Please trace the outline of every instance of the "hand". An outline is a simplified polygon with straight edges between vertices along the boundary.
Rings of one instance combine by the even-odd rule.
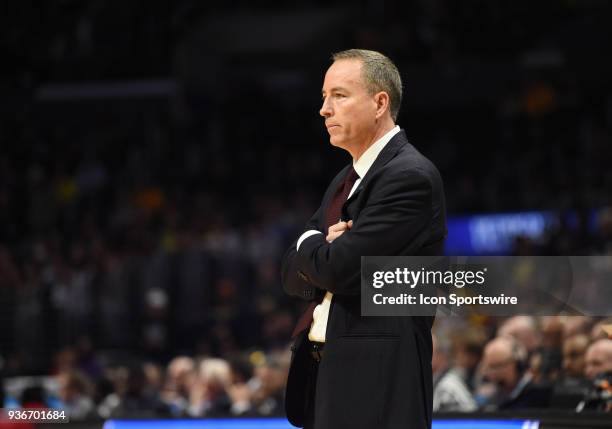
[[[330,243],[332,242],[346,231],[353,227],[353,221],[351,220],[347,222],[342,221],[329,227],[328,234],[326,240]]]

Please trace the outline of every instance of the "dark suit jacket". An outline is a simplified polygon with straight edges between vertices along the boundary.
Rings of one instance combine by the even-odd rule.
[[[422,429],[431,427],[432,404],[431,333],[432,317],[361,317],[360,312],[360,256],[411,255],[442,255],[446,232],[445,203],[441,178],[435,166],[408,143],[405,132],[401,131],[389,141],[352,195],[343,206],[343,220],[353,220],[353,227],[330,244],[325,239],[326,234],[317,234],[304,240],[298,253],[295,242],[287,251],[282,261],[282,283],[287,294],[308,300],[325,291],[333,293],[326,334],[325,353],[316,373],[312,369],[307,346],[307,330],[297,337],[287,387],[286,410],[290,422],[299,426],[304,424],[305,402],[312,399],[313,392],[304,393],[309,377],[316,376],[315,413],[315,429],[398,428]],[[325,209],[348,171],[349,165],[334,178],[324,195],[321,206],[307,224],[305,230],[314,229],[325,232]]]

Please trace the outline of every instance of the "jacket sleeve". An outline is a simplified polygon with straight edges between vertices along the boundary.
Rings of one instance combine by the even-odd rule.
[[[327,243],[323,235],[315,235],[301,242],[300,251],[292,257],[292,267],[306,282],[335,294],[354,295],[360,293],[361,256],[388,256],[416,254],[429,236],[429,227],[432,217],[432,185],[427,175],[419,170],[392,172],[387,171],[370,184],[370,193],[366,203],[353,223],[353,227],[331,243]]]
[[[303,274],[297,270],[296,265],[297,245],[298,237],[284,254],[281,265],[281,279],[283,288],[287,294],[306,300],[311,300],[315,298],[316,288],[310,283],[307,280]],[[318,230],[317,223],[321,209],[319,208],[305,226],[304,233],[308,230]],[[326,237],[322,234],[316,234],[316,235]]]

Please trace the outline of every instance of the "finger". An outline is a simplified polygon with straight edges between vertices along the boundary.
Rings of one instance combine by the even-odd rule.
[[[351,221],[348,221],[347,225],[347,229],[348,227],[349,229],[352,228],[353,224],[353,220],[349,220]]]
[[[327,241],[330,242],[336,239],[344,233],[348,229],[344,229],[344,230],[332,232],[329,234],[328,235]]]
[[[340,231],[346,229],[347,222],[341,221],[336,224],[332,226],[336,231]]]
[[[335,224],[330,226],[328,230],[329,233],[344,230],[346,227],[346,222],[339,222]]]
[[[342,232],[334,232],[327,235],[326,239],[328,242],[332,242],[334,240],[342,234]]]
[[[335,231],[328,233],[328,236],[332,239],[336,238],[336,237],[341,234],[340,233],[336,231]]]

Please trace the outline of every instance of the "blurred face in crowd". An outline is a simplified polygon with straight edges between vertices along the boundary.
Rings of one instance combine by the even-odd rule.
[[[608,339],[601,339],[592,344],[588,349],[586,355],[586,362],[585,375],[590,379],[594,379],[599,374],[612,371],[612,340]]]
[[[543,317],[541,323],[541,329],[542,333],[541,338],[541,344],[543,347],[550,348],[560,349],[562,345],[563,339],[563,330],[564,326],[559,317],[555,316],[549,317]]]
[[[592,324],[591,318],[586,316],[569,316],[565,321],[563,330],[564,330],[563,334],[565,338],[569,338],[575,335],[580,334],[588,334],[589,331]]]
[[[86,394],[88,383],[84,375],[74,371],[65,371],[57,375],[58,389],[58,395],[63,402],[68,404],[79,398],[82,394]]]
[[[469,331],[465,331],[460,333],[454,337],[454,341],[452,355],[454,359],[455,366],[468,371],[468,374],[475,370],[481,361],[484,348],[486,341],[486,335],[481,331],[477,329],[470,329]]]
[[[470,348],[463,344],[459,344],[455,346],[455,361],[457,366],[466,370],[470,371],[477,367],[481,359],[481,354],[479,354],[474,350],[470,350]]]
[[[497,334],[502,337],[507,336],[511,337],[518,341],[522,346],[526,348],[528,352],[534,351],[540,343],[540,338],[535,321],[531,316],[514,316],[505,321],[500,327]]]
[[[282,389],[285,384],[286,375],[281,368],[273,365],[264,365],[255,369],[256,377],[261,381],[261,388],[263,392],[267,395],[272,394],[277,391]]]
[[[331,144],[349,151],[354,158],[358,158],[364,150],[380,136],[377,135],[380,119],[383,114],[389,115],[388,102],[388,96],[386,92],[372,94],[368,91],[362,75],[362,61],[358,59],[342,59],[334,62],[327,71],[322,90],[323,103],[319,114],[324,117]]]
[[[591,340],[594,341],[604,338],[608,338],[609,335],[612,336],[612,318],[608,318],[599,322],[593,326],[591,333]]]
[[[575,335],[564,341],[563,348],[563,369],[566,376],[573,377],[581,377],[584,375],[585,365],[585,355],[589,342],[588,336],[583,335]]]
[[[72,401],[76,395],[76,391],[72,388],[69,377],[67,373],[63,373],[58,375],[57,379],[58,383],[58,394],[60,398],[64,403],[68,403]]]
[[[486,379],[496,385],[503,390],[508,392],[513,390],[519,381],[521,374],[517,371],[516,362],[512,354],[511,342],[504,338],[496,338],[486,346],[483,358],[483,373]]]
[[[204,386],[207,397],[214,397],[223,393],[231,381],[231,370],[229,365],[225,360],[217,358],[206,358],[201,362],[199,370],[199,382]]]
[[[194,360],[188,357],[180,356],[175,358],[169,363],[168,367],[166,383],[166,390],[181,394],[185,394],[188,392],[196,377],[195,372],[195,365]]]
[[[436,335],[432,335],[432,373],[436,374],[442,371],[446,368],[447,364],[446,357],[440,348]]]

